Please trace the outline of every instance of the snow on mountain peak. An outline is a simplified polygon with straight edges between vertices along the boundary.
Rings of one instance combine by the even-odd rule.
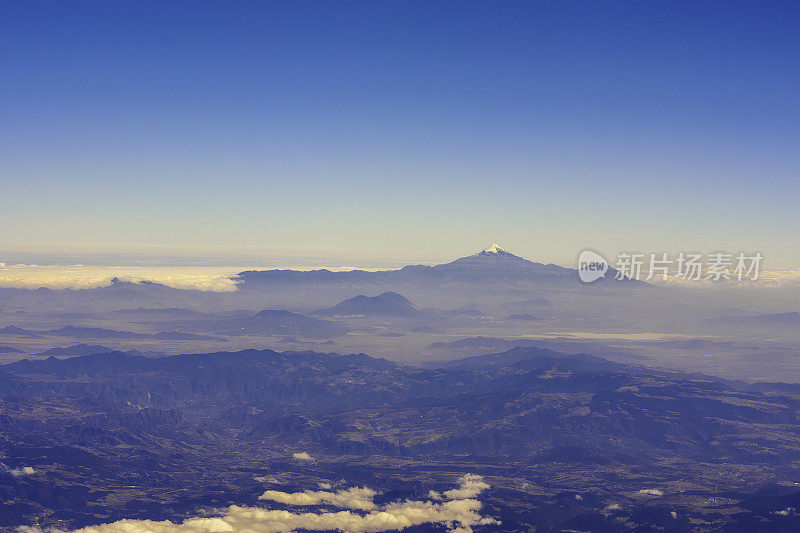
[[[505,251],[501,249],[499,245],[495,243],[493,243],[482,251],[483,253],[498,254]]]

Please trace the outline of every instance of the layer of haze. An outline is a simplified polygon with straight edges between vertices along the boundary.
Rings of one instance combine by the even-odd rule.
[[[762,251],[770,268],[800,266],[800,249],[796,245],[800,120],[800,49],[797,45],[800,6],[789,2],[284,2],[7,2],[0,6],[0,67],[5,74],[0,90],[0,174],[0,250],[28,252],[243,254],[352,258],[379,261],[439,261],[466,255],[495,240],[524,257],[571,265],[580,249],[590,247],[612,255],[619,251]]]

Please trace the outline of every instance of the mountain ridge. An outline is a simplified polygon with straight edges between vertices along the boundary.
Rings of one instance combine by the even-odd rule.
[[[800,431],[800,389],[772,384],[751,386],[706,376],[656,370],[613,362],[587,354],[572,355],[533,348],[518,348],[481,358],[468,358],[447,368],[422,369],[360,354],[255,350],[177,355],[154,358],[116,352],[63,359],[25,360],[0,366],[0,423],[6,464],[32,466],[34,473],[21,479],[0,473],[0,488],[15,496],[14,504],[0,515],[0,527],[32,523],[69,529],[108,521],[122,510],[127,517],[152,516],[153,507],[167,511],[160,519],[183,520],[162,503],[176,496],[175,487],[188,486],[195,504],[222,506],[245,503],[257,489],[253,477],[274,472],[282,486],[315,487],[317,482],[344,479],[387,490],[413,486],[413,479],[440,482],[469,465],[469,470],[492,478],[492,507],[503,509],[503,531],[526,531],[533,522],[540,531],[652,531],[669,522],[669,508],[706,524],[779,523],[778,507],[762,504],[763,511],[722,515],[713,500],[728,493],[743,501],[758,483],[795,478],[800,465],[794,444]],[[290,459],[301,451],[314,458],[313,468]],[[534,494],[519,487],[520,478],[535,484]],[[623,502],[609,523],[607,505]],[[731,465],[749,476],[731,476]],[[91,512],[73,512],[89,504]]]
[[[407,265],[397,269],[370,271],[355,269],[347,271],[333,271],[326,269],[303,271],[280,269],[243,271],[232,278],[240,289],[255,288],[264,285],[284,283],[348,284],[367,283],[380,283],[419,284],[448,282],[459,283],[505,283],[526,282],[580,285],[577,270],[550,263],[535,262],[516,255],[494,244],[476,253],[437,265]],[[645,282],[628,279],[616,280],[616,269],[610,267],[601,281],[613,282],[613,286],[650,286]]]

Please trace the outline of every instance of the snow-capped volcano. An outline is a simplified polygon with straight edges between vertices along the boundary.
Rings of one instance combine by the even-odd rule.
[[[482,250],[482,251],[474,255],[481,256],[497,256],[518,257],[513,254],[504,250],[498,245],[498,244],[494,243],[489,246]]]
[[[433,271],[447,277],[464,281],[473,281],[480,280],[484,282],[491,279],[517,280],[548,278],[571,278],[575,271],[555,265],[533,262],[502,249],[498,244],[494,243],[477,253],[443,264],[432,267]]]
[[[532,283],[556,285],[563,284],[574,286],[580,284],[576,270],[550,263],[546,264],[529,260],[502,249],[498,244],[494,243],[478,252],[446,263],[431,266],[425,265],[410,265],[400,269],[375,272],[356,270],[345,272],[332,272],[328,270],[320,270],[307,272],[282,270],[244,272],[238,275],[240,287],[291,282],[319,283],[324,285],[344,283],[351,284],[380,282],[389,286],[393,283],[417,285],[450,283],[472,283],[482,287],[488,284],[505,284]],[[615,271],[609,268],[608,279],[614,280]]]

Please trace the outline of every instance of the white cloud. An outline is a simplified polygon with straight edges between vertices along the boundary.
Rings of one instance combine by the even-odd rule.
[[[428,501],[406,501],[377,506],[372,499],[376,493],[370,489],[356,488],[333,493],[327,492],[324,497],[314,496],[309,498],[320,500],[316,503],[302,503],[304,495],[319,494],[319,490],[296,493],[286,493],[268,492],[296,498],[301,502],[293,505],[310,505],[323,504],[353,508],[355,501],[364,511],[367,506],[370,511],[362,514],[348,510],[297,513],[285,510],[272,510],[255,507],[230,506],[221,516],[192,518],[179,523],[167,521],[137,520],[128,519],[78,530],[73,533],[220,533],[224,532],[281,533],[298,530],[321,531],[337,530],[346,533],[364,533],[401,530],[408,527],[426,524],[438,524],[447,527],[451,533],[472,533],[474,525],[500,524],[494,519],[480,515],[481,503],[474,498],[452,499],[439,503]],[[460,491],[476,495],[489,486],[478,476],[468,474],[459,479],[460,487],[449,492]],[[38,528],[23,527],[17,530],[21,533],[42,533]]]
[[[328,504],[338,507],[361,510],[371,510],[377,508],[372,500],[377,493],[373,490],[365,487],[356,487],[336,492],[322,491],[309,491],[290,493],[272,490],[268,490],[259,496],[259,500],[269,500],[290,505],[301,506]]]
[[[297,453],[293,453],[292,457],[296,460],[307,461],[313,461],[316,459],[306,452],[299,452]]]
[[[12,468],[4,463],[0,462],[0,472],[6,472],[15,477],[20,477],[34,474],[35,472],[33,468],[29,466],[24,466],[16,468]]]
[[[147,267],[123,266],[50,265],[18,265],[0,266],[0,287],[8,287],[32,289],[43,287],[54,289],[84,289],[108,286],[115,277],[123,281],[134,282],[147,281],[164,284],[174,288],[222,292],[236,291],[236,285],[232,277],[243,269],[239,267]]]
[[[35,472],[33,468],[29,466],[26,466],[18,468],[7,468],[6,466],[6,471],[10,473],[13,477],[20,477],[29,475],[33,475]]]
[[[489,485],[482,481],[482,476],[471,474],[466,474],[459,479],[460,487],[456,489],[452,489],[444,492],[444,496],[449,499],[453,499],[474,498],[484,490],[489,488]]]

